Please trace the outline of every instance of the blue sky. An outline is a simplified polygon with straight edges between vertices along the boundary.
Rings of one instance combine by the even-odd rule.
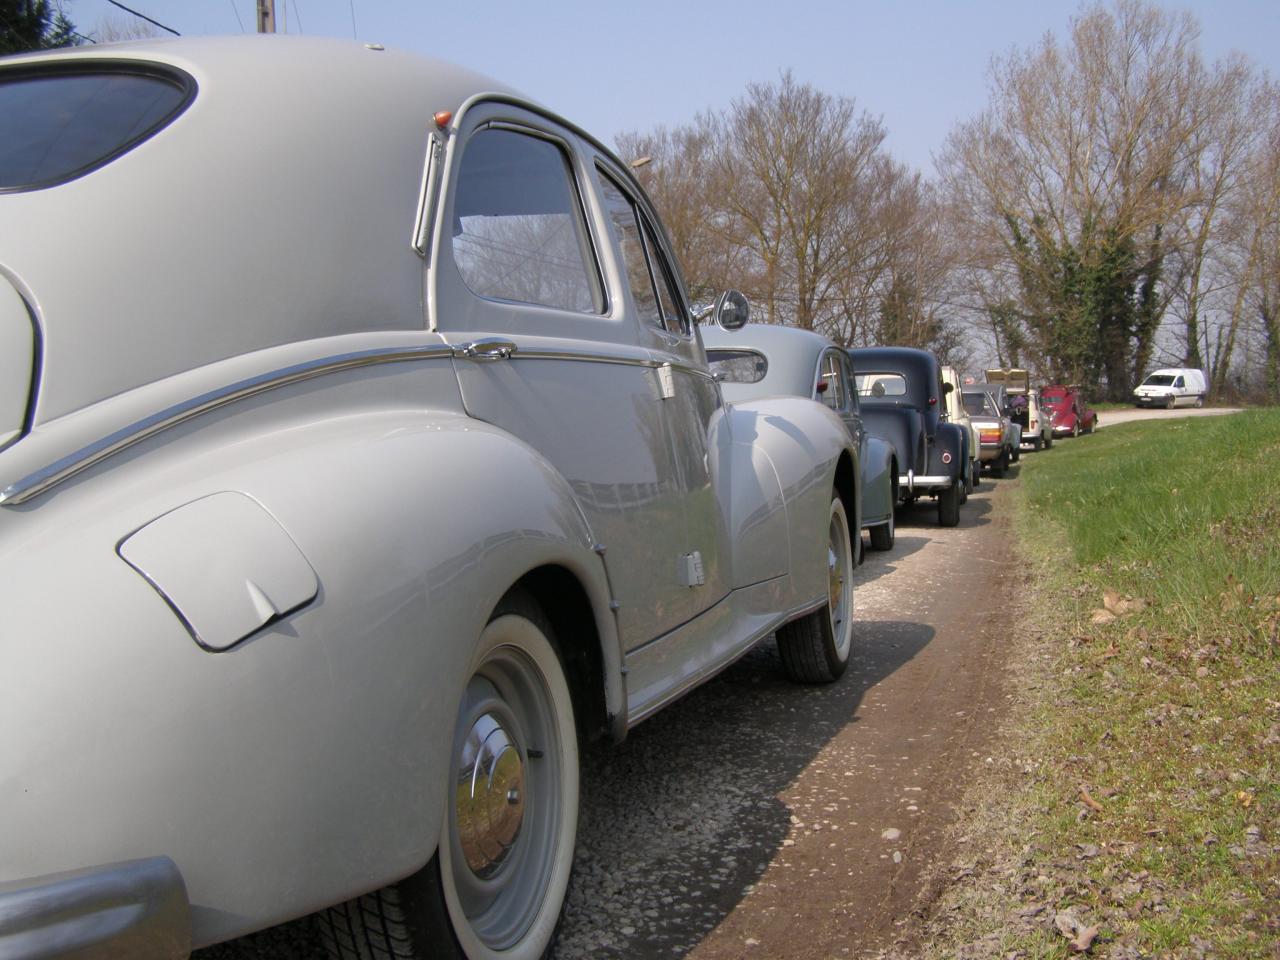
[[[445,3],[438,0],[276,0],[278,23],[290,33],[318,34],[381,42],[451,60],[505,81],[611,143],[618,132],[685,123],[701,110],[724,108],[752,82],[773,81],[784,68],[825,92],[851,97],[870,114],[882,117],[889,131],[888,148],[898,159],[929,173],[932,157],[955,122],[977,113],[987,102],[987,70],[992,56],[1034,44],[1049,30],[1063,38],[1080,3],[1061,0],[924,0],[894,3],[859,0],[828,2],[737,0],[654,0],[634,4],[573,0],[538,3]],[[1161,6],[1192,11],[1201,24],[1201,52],[1210,60],[1236,49],[1280,79],[1280,0],[1198,0]],[[236,33],[255,28],[254,0],[123,0],[126,4],[186,34]],[[63,8],[83,33],[104,18],[130,19],[103,0],[62,0]]]

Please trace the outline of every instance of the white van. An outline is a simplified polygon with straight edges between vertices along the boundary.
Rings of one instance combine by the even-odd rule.
[[[1202,370],[1191,368],[1167,368],[1154,371],[1134,390],[1137,407],[1161,406],[1167,409],[1176,406],[1203,406],[1206,389],[1206,379]]]

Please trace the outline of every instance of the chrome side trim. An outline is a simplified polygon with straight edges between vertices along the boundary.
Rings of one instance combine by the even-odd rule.
[[[188,957],[191,947],[190,909],[184,881],[174,861],[164,856],[119,863],[0,885],[0,956],[39,960],[87,960],[109,956],[151,958],[155,960],[177,960]]]
[[[673,355],[663,359],[619,356],[615,354],[563,347],[552,349],[520,346],[517,355],[520,359],[534,359],[593,362],[635,366],[652,369],[657,369],[667,365],[682,372],[701,377],[711,382],[715,382],[715,377],[709,370],[684,361]]]
[[[655,369],[661,366],[663,362],[650,358],[629,357],[569,348],[547,349],[529,348],[521,346],[517,355],[522,359],[533,359],[594,362],[627,365]]]
[[[229,404],[275,389],[344,370],[389,363],[438,358],[453,358],[455,349],[446,345],[433,344],[419,347],[382,348],[316,359],[265,373],[215,389],[169,407],[126,426],[57,460],[11,484],[0,492],[0,506],[13,506],[21,504],[133,445],[181,423]]]

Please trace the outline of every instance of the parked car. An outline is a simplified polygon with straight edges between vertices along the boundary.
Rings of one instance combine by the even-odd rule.
[[[0,59],[0,610],[0,825],[0,952],[9,960],[54,956],[170,957],[322,908],[334,956],[540,957],[560,918],[576,841],[580,741],[625,733],[776,631],[785,670],[803,682],[837,678],[850,658],[857,450],[838,415],[804,398],[724,402],[705,358],[668,236],[628,166],[580,129],[493,81],[439,62],[355,42],[250,36],[93,47]],[[713,314],[728,326],[746,321],[746,301],[726,292]]]
[[[1140,407],[1162,406],[1167,409],[1177,406],[1202,407],[1207,390],[1204,371],[1193,368],[1166,368],[1159,369],[1148,375],[1134,391],[1136,405]]]
[[[1043,406],[1039,391],[1031,390],[1026,394],[1027,408],[1027,424],[1022,433],[1022,444],[1030,444],[1034,451],[1051,449],[1054,441],[1052,419]]]
[[[1052,414],[1052,428],[1055,436],[1078,436],[1082,433],[1092,433],[1096,427],[1098,419],[1096,412],[1086,403],[1075,385],[1052,384],[1041,389],[1040,394],[1042,406]]]
[[[941,365],[940,370],[943,386],[945,416],[948,421],[961,427],[965,441],[968,467],[966,477],[966,491],[971,493],[974,487],[979,486],[980,472],[980,462],[979,458],[980,440],[962,400],[962,386],[959,374],[953,366]]]
[[[900,465],[899,494],[901,500],[911,503],[926,495],[937,499],[939,524],[952,527],[959,523],[959,507],[965,494],[964,472],[968,457],[963,429],[942,419],[943,386],[937,358],[928,351],[902,347],[870,347],[849,350],[856,379],[864,424],[868,430],[889,440],[897,451]]]
[[[859,477],[858,491],[860,527],[868,531],[872,549],[891,550],[895,537],[894,511],[898,497],[898,455],[890,442],[865,430],[849,359],[843,350],[825,336],[798,328],[772,324],[749,324],[735,331],[711,326],[702,329],[709,366],[719,379],[725,400],[730,403],[772,396],[802,396],[824,404],[843,420],[858,450]]]
[[[1002,384],[1009,395],[1008,410],[1010,418],[1020,427],[1019,446],[1031,446],[1033,450],[1038,451],[1052,447],[1053,431],[1049,418],[1043,416],[1037,391],[1031,389],[1028,371],[1021,368],[997,368],[985,370],[988,385]]]
[[[999,383],[982,385],[991,398],[1002,419],[1006,442],[1010,451],[1010,461],[1019,462],[1022,436],[1022,427],[1017,417],[1018,410],[1024,408],[1023,404],[1015,404],[1015,398],[1009,394],[1006,385]]]
[[[979,457],[981,466],[997,477],[1003,477],[1011,464],[1016,458],[1021,429],[1002,413],[986,384],[965,386],[961,397],[972,423],[979,433]]]

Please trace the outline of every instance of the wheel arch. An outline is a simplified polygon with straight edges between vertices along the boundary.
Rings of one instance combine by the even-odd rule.
[[[548,618],[555,632],[554,642],[560,653],[574,701],[576,721],[581,741],[590,742],[609,732],[619,740],[623,725],[614,722],[625,715],[625,710],[610,710],[608,676],[619,674],[616,663],[607,671],[604,638],[597,622],[597,612],[585,586],[571,570],[560,564],[547,564],[529,571],[512,586],[527,593]]]

